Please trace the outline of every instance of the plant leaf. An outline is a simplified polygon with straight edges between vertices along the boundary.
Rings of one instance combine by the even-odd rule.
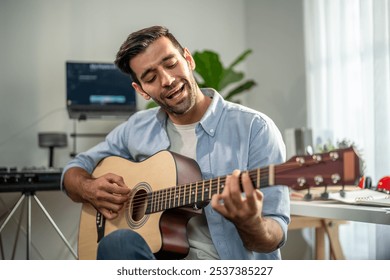
[[[221,79],[219,85],[220,91],[221,91],[227,86],[230,84],[241,81],[244,77],[244,74],[241,72],[237,72],[229,68],[230,69],[225,69],[225,71],[224,71]]]
[[[231,100],[233,96],[234,96],[243,92],[250,89],[257,84],[256,83],[254,80],[249,80],[245,82],[236,87],[229,92],[225,97],[226,100]]]
[[[237,59],[232,62],[228,68],[229,69],[231,69],[244,60],[245,60],[245,59],[248,55],[252,53],[252,50],[250,49],[248,49],[242,53]]]
[[[195,70],[203,80],[203,84],[213,88],[218,91],[220,90],[219,83],[220,85],[220,80],[223,74],[223,66],[217,53],[209,50],[206,50],[202,52],[195,52],[193,56],[196,66]]]

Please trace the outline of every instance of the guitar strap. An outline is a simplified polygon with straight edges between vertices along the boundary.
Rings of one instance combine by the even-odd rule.
[[[96,217],[96,221],[97,237],[97,243],[101,242],[99,241],[104,237],[105,225],[105,218],[101,213],[97,211]]]

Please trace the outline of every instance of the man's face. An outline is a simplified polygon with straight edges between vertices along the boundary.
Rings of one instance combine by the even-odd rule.
[[[180,54],[179,50],[175,48],[168,38],[162,37],[157,40],[148,47],[143,53],[139,54],[130,61],[130,65],[141,84],[133,83],[133,87],[147,100],[151,98],[163,108],[168,114],[172,114],[176,116],[182,115],[188,112],[195,104],[197,86],[192,71],[195,66],[194,60],[188,50],[185,48],[184,57]]]

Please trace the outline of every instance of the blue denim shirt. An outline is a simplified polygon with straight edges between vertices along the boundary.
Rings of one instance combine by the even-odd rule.
[[[220,94],[211,89],[201,89],[204,94],[213,97],[212,102],[196,128],[197,145],[196,150],[197,161],[202,173],[203,179],[209,179],[230,174],[234,169],[249,170],[273,164],[279,164],[285,162],[285,147],[280,132],[272,120],[263,114],[235,103],[225,101]],[[167,114],[158,108],[140,111],[131,116],[128,121],[120,125],[108,134],[104,141],[87,151],[80,154],[68,163],[63,172],[71,167],[80,166],[91,173],[100,160],[108,156],[117,155],[135,161],[141,161],[162,150],[169,150],[170,144],[166,130]],[[214,245],[221,259],[281,259],[279,249],[267,254],[249,251],[244,246],[234,225],[215,211],[208,205],[204,209]],[[287,236],[287,227],[290,221],[290,205],[288,188],[284,186],[274,186],[264,189],[263,215],[275,219],[281,226],[284,232],[284,239],[280,246],[284,244]]]

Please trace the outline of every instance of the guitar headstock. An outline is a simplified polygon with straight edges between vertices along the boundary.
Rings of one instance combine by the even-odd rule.
[[[361,166],[361,160],[352,147],[344,149],[339,149],[323,153],[305,156],[295,156],[283,164],[278,166],[275,170],[275,182],[279,185],[286,185],[295,190],[300,190],[312,187],[357,185],[359,180],[362,175]]]

